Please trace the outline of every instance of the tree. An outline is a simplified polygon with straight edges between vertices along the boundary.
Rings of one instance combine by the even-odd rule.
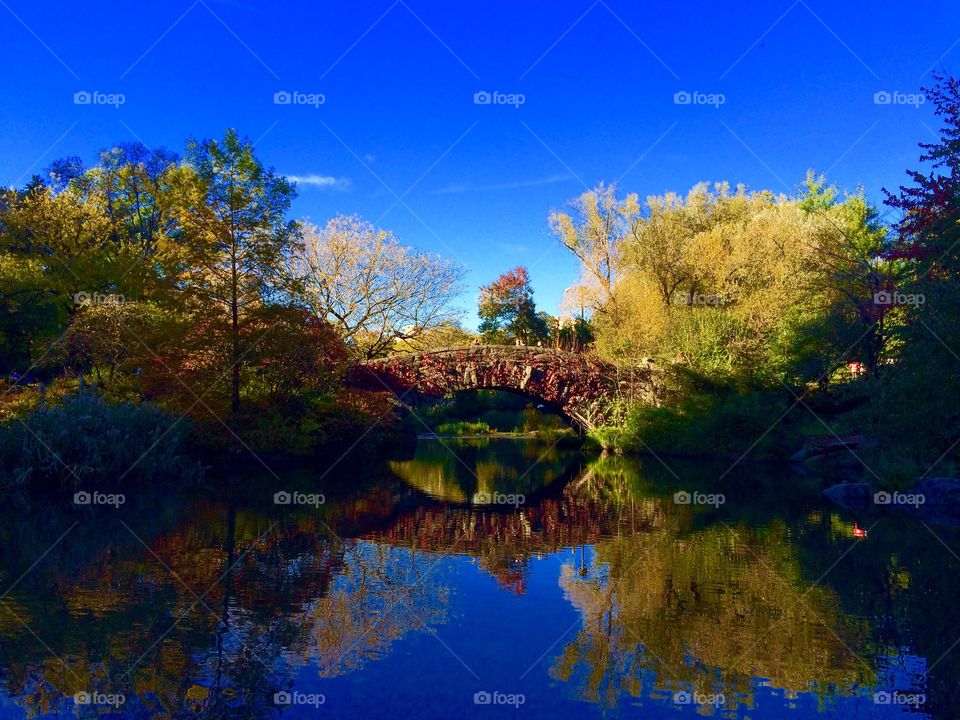
[[[120,266],[116,281],[125,297],[139,299],[154,293],[157,285],[171,278],[170,266],[175,260],[179,230],[174,202],[175,188],[183,175],[178,155],[162,148],[151,149],[139,142],[117,145],[100,152],[97,166],[71,179],[71,184],[88,204],[102,208],[109,224],[109,242]],[[68,164],[64,170],[59,164],[53,167],[55,177],[69,177],[74,165]]]
[[[86,170],[77,157],[54,161],[43,176],[37,176],[24,190],[8,190],[0,199],[0,292],[5,312],[0,324],[0,337],[20,337],[16,365],[43,352],[26,353],[30,346],[41,351],[42,341],[61,337],[68,321],[77,317],[76,295],[99,293],[123,297],[128,300],[169,299],[178,251],[176,218],[171,209],[171,184],[181,175],[176,156],[163,150],[150,150],[138,143],[101,151],[99,164]]]
[[[401,244],[390,231],[378,228],[356,216],[337,215],[321,228],[308,224],[303,228],[304,245],[292,255],[290,262],[291,272],[303,280],[303,300],[317,316],[331,323],[356,355],[365,358],[381,357],[399,343],[415,347],[419,341],[456,322],[460,313],[451,305],[462,290],[464,268],[451,260]]]
[[[71,188],[58,192],[44,184],[42,178],[21,190],[11,189],[0,193],[0,370],[29,367],[32,360],[43,355],[43,344],[62,335],[74,306],[73,295],[79,292],[114,292],[108,246],[108,220],[100,207],[87,202]]]
[[[457,321],[440,323],[435,327],[424,332],[413,341],[400,340],[391,348],[396,352],[414,352],[467,346],[476,341],[478,337],[476,333],[466,329]]]
[[[481,287],[478,313],[481,320],[479,330],[487,342],[503,343],[509,340],[520,340],[526,344],[539,340],[546,341],[549,336],[549,329],[542,316],[538,315],[533,297],[533,292],[527,269],[521,265],[503,274],[492,283]]]
[[[583,352],[594,339],[593,331],[590,323],[582,317],[561,317],[556,320],[556,329],[553,345],[559,349],[570,352]]]
[[[40,354],[40,345],[61,333],[66,321],[67,305],[63,298],[50,283],[38,258],[18,256],[0,251],[0,375],[15,369],[22,371],[30,366],[32,357]]]
[[[887,256],[906,264],[909,269],[901,293],[917,301],[899,308],[904,323],[900,334],[902,348],[887,379],[879,388],[881,394],[875,418],[880,433],[886,434],[894,448],[908,440],[927,473],[940,463],[956,462],[956,435],[960,420],[956,400],[960,390],[960,366],[955,349],[960,345],[960,205],[960,79],[938,74],[933,87],[924,89],[942,123],[937,142],[921,144],[920,161],[926,164],[924,171],[908,170],[911,185],[901,186],[897,194],[887,193],[887,204],[903,213]],[[918,428],[922,431],[905,433],[903,428]]]
[[[669,362],[678,361],[705,372],[732,372],[744,380],[779,383],[783,379],[806,381],[830,375],[850,352],[875,369],[889,336],[875,321],[883,310],[874,297],[893,283],[900,269],[882,258],[890,243],[875,211],[860,193],[840,199],[838,191],[811,173],[799,197],[778,196],[768,191],[749,192],[742,186],[697,184],[684,196],[672,193],[647,198],[645,209],[630,216],[630,225],[617,244],[617,272],[613,290],[616,300],[591,317],[598,351],[614,361],[637,362],[646,357],[659,357]],[[583,305],[582,291],[568,290],[567,306]]]
[[[810,241],[815,252],[807,258],[812,293],[824,300],[825,315],[805,331],[809,336],[811,331],[829,334],[830,341],[842,344],[837,354],[849,353],[863,363],[867,372],[875,374],[900,310],[896,306],[877,301],[885,294],[898,292],[907,269],[904,263],[890,256],[891,240],[877,213],[861,192],[839,200],[839,191],[811,171],[802,185],[798,205],[810,217],[813,228]]]
[[[931,168],[928,174],[915,170],[907,171],[914,186],[901,186],[897,195],[887,192],[887,204],[903,212],[903,218],[897,227],[899,238],[894,254],[898,257],[917,259],[930,282],[955,281],[960,270],[960,254],[957,250],[957,240],[960,233],[958,222],[960,215],[960,78],[936,74],[934,87],[925,90],[935,107],[935,113],[944,123],[937,143],[922,143],[921,162],[930,163]]]
[[[110,293],[116,291],[114,261],[109,243],[109,218],[96,203],[88,201],[74,185],[58,193],[41,183],[20,191],[12,190],[5,193],[0,231],[0,250],[13,257],[39,261],[50,288],[61,295],[64,301],[75,292],[99,292]]]
[[[231,419],[235,418],[240,409],[241,381],[246,354],[264,338],[248,338],[244,331],[248,317],[268,302],[296,291],[296,283],[283,273],[284,259],[299,248],[299,225],[284,218],[296,193],[292,184],[259,161],[250,142],[240,138],[235,130],[228,130],[222,140],[189,141],[186,155],[193,171],[178,190],[181,228],[188,248],[179,280],[198,313],[213,313],[217,322],[226,324],[229,346],[226,353],[231,374]]]
[[[595,309],[601,309],[608,303],[615,303],[615,284],[621,245],[633,226],[640,211],[636,194],[627,195],[622,201],[616,197],[616,186],[600,183],[597,187],[584,193],[570,203],[572,213],[553,211],[548,220],[551,228],[561,241],[581,262],[583,278],[581,284],[584,289],[589,289]]]
[[[132,341],[131,334],[155,347],[154,329],[161,324],[161,313],[149,303],[125,302],[92,304],[78,308],[70,325],[56,351],[51,353],[51,360],[59,361],[76,376],[89,374],[97,385],[109,388],[123,371],[125,378],[133,377],[153,360],[139,341]]]
[[[637,215],[630,227],[626,261],[632,266],[644,268],[663,306],[667,306],[674,302],[675,293],[686,289],[691,294],[698,291],[691,256],[697,234],[710,227],[705,218],[716,197],[707,191],[705,183],[692,188],[685,199],[674,193],[648,197],[646,203],[647,211],[645,216]],[[724,202],[727,194],[725,186],[718,186],[719,202]]]

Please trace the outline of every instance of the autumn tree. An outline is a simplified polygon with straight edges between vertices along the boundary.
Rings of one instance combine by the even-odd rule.
[[[543,317],[538,314],[533,297],[533,292],[527,269],[521,265],[497,277],[493,283],[481,287],[478,313],[481,320],[479,330],[487,342],[502,343],[518,339],[526,344],[549,339],[549,329]]]
[[[109,244],[110,230],[108,217],[96,203],[89,202],[76,187],[70,186],[59,192],[39,182],[21,190],[7,190],[2,201],[3,211],[0,226],[0,248],[9,258],[38,263],[51,291],[60,294],[65,299],[76,292],[114,292],[116,288],[116,256]]]
[[[454,261],[401,244],[392,232],[376,227],[356,216],[337,215],[322,227],[306,224],[303,234],[304,243],[290,257],[291,272],[302,280],[304,301],[316,315],[332,324],[356,355],[365,358],[382,357],[398,344],[414,348],[445,328],[454,327],[460,313],[452,305],[461,291],[465,269]]]
[[[616,196],[616,186],[600,183],[597,187],[584,193],[570,203],[570,212],[553,210],[548,220],[550,226],[561,242],[580,261],[582,268],[581,291],[591,296],[591,303],[595,309],[602,309],[609,303],[616,304],[615,288],[619,257],[623,241],[629,234],[639,212],[637,194],[631,194],[621,199]]]
[[[414,352],[466,346],[476,341],[478,337],[477,333],[464,328],[459,321],[451,321],[441,323],[431,329],[426,331],[412,341],[400,340],[391,349],[396,352]]]
[[[942,470],[947,462],[956,463],[956,434],[960,417],[955,400],[960,392],[960,366],[956,350],[960,345],[960,206],[960,78],[938,74],[932,87],[924,89],[941,123],[936,142],[921,144],[923,169],[907,171],[911,183],[888,195],[887,204],[902,213],[888,257],[906,264],[909,269],[898,286],[905,303],[896,302],[895,310],[901,314],[903,324],[897,338],[899,348],[887,379],[878,387],[880,407],[875,414],[877,434],[888,438],[893,448],[908,442],[926,471]]]
[[[217,324],[223,324],[228,345],[224,353],[230,375],[231,418],[240,411],[241,389],[245,358],[265,337],[269,329],[262,333],[248,333],[250,316],[268,302],[296,290],[296,283],[284,273],[284,259],[300,248],[298,224],[285,218],[296,192],[292,184],[256,159],[252,144],[229,129],[222,140],[189,141],[187,152],[191,173],[179,189],[180,224],[190,254],[184,259],[181,276],[178,280],[198,314],[213,313]]]
[[[109,246],[109,221],[101,207],[86,201],[74,187],[45,182],[44,178],[36,177],[23,189],[10,189],[0,193],[0,369],[27,368],[35,358],[43,357],[46,343],[56,340],[64,331],[74,309],[73,296],[79,292],[115,292],[114,254]]]
[[[62,358],[61,348],[43,347],[49,342],[56,342],[66,327],[81,312],[75,297],[90,297],[100,294],[127,300],[161,302],[171,299],[179,251],[177,223],[171,200],[171,187],[183,173],[175,154],[134,143],[103,150],[96,166],[86,169],[77,157],[54,161],[43,175],[36,176],[24,189],[5,191],[0,203],[0,282],[5,310],[0,336],[21,338],[18,364],[27,357]]]
[[[128,298],[140,299],[164,291],[156,286],[171,280],[174,275],[171,265],[176,262],[177,240],[179,233],[175,191],[184,174],[178,155],[163,148],[151,149],[139,142],[117,145],[100,152],[97,165],[69,180],[87,204],[101,208],[108,221],[109,244],[121,266],[116,273],[118,291]],[[68,165],[66,171],[55,167],[56,180],[69,175],[74,166]]]

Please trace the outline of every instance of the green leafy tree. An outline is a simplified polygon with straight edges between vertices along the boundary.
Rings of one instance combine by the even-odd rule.
[[[867,372],[875,374],[891,336],[902,319],[902,312],[891,303],[885,302],[886,296],[899,291],[908,271],[907,264],[891,256],[892,241],[875,208],[868,203],[862,191],[839,200],[839,190],[811,171],[802,186],[797,204],[809,217],[812,230],[809,241],[815,252],[807,257],[810,299],[820,299],[820,310],[800,332],[807,348],[823,346],[823,357],[835,354],[834,367],[846,357],[862,362]],[[818,334],[829,339],[826,344],[815,341]],[[825,345],[834,347],[837,353],[830,353]],[[829,373],[833,368],[828,365],[822,372]]]

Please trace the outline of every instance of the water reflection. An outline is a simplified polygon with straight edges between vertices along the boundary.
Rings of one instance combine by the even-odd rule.
[[[123,693],[117,717],[307,717],[316,707],[276,706],[277,693],[322,694],[329,717],[378,717],[387,706],[399,717],[487,717],[489,708],[473,705],[473,693],[490,682],[528,697],[518,716],[677,717],[677,712],[728,717],[951,717],[959,669],[950,648],[960,631],[952,606],[958,590],[956,562],[924,525],[886,516],[855,516],[820,501],[812,482],[743,473],[721,488],[709,485],[723,470],[670,463],[678,478],[653,462],[584,456],[531,443],[443,444],[422,442],[413,458],[393,461],[388,472],[357,485],[356,472],[323,489],[329,501],[318,508],[273,505],[274,482],[235,484],[230,491],[178,495],[145,491],[130,496],[122,511],[77,509],[64,497],[17,497],[3,511],[0,541],[0,635],[0,717],[96,716],[111,708],[74,705],[75,692]],[[726,494],[720,507],[674,504],[674,492],[695,489]],[[520,507],[494,507],[472,501],[477,494],[524,494]],[[676,692],[693,698],[723,695],[724,705],[676,705]],[[317,490],[310,472],[284,478],[286,489]],[[955,547],[956,528],[935,528],[942,541]],[[912,707],[896,701],[912,695],[925,701]]]
[[[413,487],[442,502],[486,506],[517,504],[497,501],[519,497],[523,501],[550,488],[553,484],[570,477],[579,458],[575,451],[518,439],[469,438],[461,440],[441,439],[419,442],[413,459],[389,461],[389,470]]]

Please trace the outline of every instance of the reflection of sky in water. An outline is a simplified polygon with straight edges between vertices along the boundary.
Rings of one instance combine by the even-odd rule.
[[[406,718],[495,717],[490,709],[472,705],[472,694],[480,690],[522,693],[527,697],[522,709],[495,708],[507,717],[601,717],[600,705],[582,700],[574,684],[548,679],[562,648],[577,632],[579,614],[566,599],[557,582],[565,566],[579,567],[579,548],[574,555],[568,550],[531,562],[526,595],[519,597],[503,592],[492,577],[482,572],[466,557],[447,557],[441,560],[443,582],[455,587],[446,610],[447,621],[427,631],[409,634],[388,653],[365,665],[363,672],[319,681],[315,664],[298,670],[295,684],[305,692],[323,692],[327,698],[323,716],[341,718],[374,718],[386,707]],[[740,697],[735,716],[761,719],[789,717],[882,718],[903,717],[904,708],[874,705],[874,688],[863,688],[858,695],[823,701],[813,692],[788,693],[757,678],[750,683],[752,698]],[[714,714],[692,707],[678,707],[654,672],[642,672],[646,685],[640,698],[622,694],[614,706],[603,711],[603,716],[628,718],[731,717],[724,709]],[[671,691],[690,690],[690,685],[676,684]],[[593,551],[587,547],[587,561],[592,563]],[[289,717],[313,717],[306,712]]]

